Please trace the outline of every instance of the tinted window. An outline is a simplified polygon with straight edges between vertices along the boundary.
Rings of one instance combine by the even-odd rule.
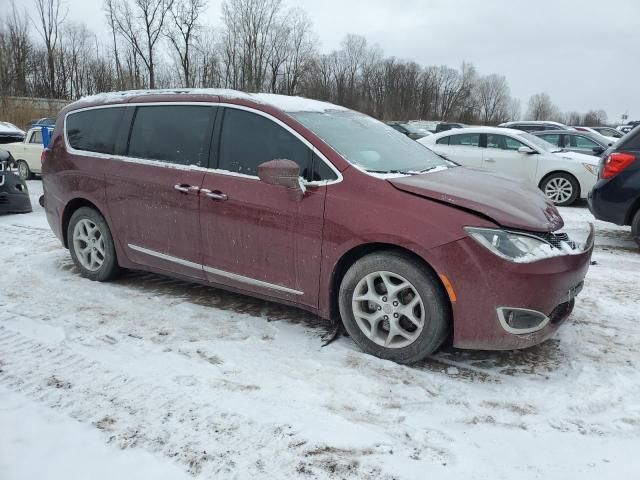
[[[139,158],[156,160],[185,165],[208,166],[208,151],[211,138],[212,118],[214,111],[212,107],[204,106],[167,105],[169,106],[150,106],[138,107],[134,119],[129,141],[128,156]]]
[[[558,134],[548,134],[544,135],[540,135],[539,137],[548,142],[556,146],[560,146],[560,135]]]
[[[41,130],[37,130],[32,133],[29,143],[34,144],[41,144],[43,143],[42,136],[42,132]]]
[[[525,145],[517,140],[503,135],[489,134],[487,136],[487,148],[493,148],[505,150],[517,150]]]
[[[574,135],[569,135],[571,136],[566,136],[569,138],[571,147],[583,149],[591,149],[600,146],[596,142],[586,137]]]
[[[451,135],[449,138],[449,146],[472,146],[477,147],[480,143],[480,134],[474,134],[468,133],[470,134],[463,134]]]
[[[219,169],[256,176],[258,165],[274,159],[286,159],[294,161],[300,166],[300,175],[307,180],[311,179],[311,166],[312,152],[308,147],[292,134],[273,121],[260,115],[238,109],[226,108],[224,116],[219,154]]]
[[[449,141],[450,137],[448,136],[441,138],[436,141],[436,144],[442,144],[449,145]]]
[[[124,108],[115,107],[113,108],[107,108],[93,109],[69,114],[66,120],[67,137],[70,145],[73,149],[102,153],[113,154],[115,142],[124,112]]]

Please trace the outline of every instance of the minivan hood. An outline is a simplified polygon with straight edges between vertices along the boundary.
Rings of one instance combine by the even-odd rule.
[[[391,179],[387,180],[397,189],[464,209],[470,210],[489,218],[502,227],[539,232],[549,232],[561,229],[564,223],[555,206],[534,186],[506,175],[463,167],[456,167],[441,171]]]

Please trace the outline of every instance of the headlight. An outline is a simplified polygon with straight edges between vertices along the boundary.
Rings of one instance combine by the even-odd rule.
[[[592,174],[596,176],[598,175],[598,166],[590,164],[583,163],[584,168],[590,172]]]
[[[517,263],[528,263],[563,254],[563,250],[553,248],[552,245],[542,240],[530,235],[511,232],[499,229],[468,227],[463,229],[476,241],[496,255],[504,259]]]

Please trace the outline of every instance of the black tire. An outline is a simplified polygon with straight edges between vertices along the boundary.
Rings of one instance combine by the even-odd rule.
[[[33,175],[26,161],[22,160],[18,160],[16,163],[18,170],[18,176],[23,180],[27,180],[32,179]]]
[[[82,276],[94,281],[104,282],[112,279],[116,277],[120,270],[117,260],[113,239],[108,226],[104,218],[99,212],[92,208],[88,207],[81,207],[72,214],[67,230],[67,239],[70,253],[75,265],[79,270]],[[76,251],[76,245],[74,241],[73,233],[76,226],[81,220],[88,220],[98,227],[100,235],[104,240],[104,257],[102,265],[96,270],[91,270],[85,267],[80,260]]]
[[[451,310],[448,298],[439,280],[432,271],[410,256],[399,252],[383,251],[367,255],[353,264],[346,273],[341,283],[339,293],[339,309],[345,328],[354,341],[364,352],[382,358],[405,364],[416,362],[431,354],[439,348],[448,335],[451,323]],[[354,313],[353,300],[354,292],[359,282],[367,276],[376,272],[389,272],[400,276],[407,280],[420,296],[424,307],[424,322],[422,330],[413,342],[406,346],[391,348],[379,344],[368,337],[358,324]],[[380,327],[385,332],[385,324]]]
[[[574,203],[578,199],[580,192],[580,185],[576,178],[570,174],[562,172],[556,172],[545,177],[541,183],[540,188],[556,206],[568,206]],[[562,179],[566,180],[571,184],[572,192],[570,197],[563,201],[556,201],[547,194],[547,186],[555,179]]]
[[[639,247],[640,245],[640,210],[637,211],[632,221],[632,236],[638,245]]]

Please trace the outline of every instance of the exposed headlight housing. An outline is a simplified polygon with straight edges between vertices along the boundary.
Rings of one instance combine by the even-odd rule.
[[[565,254],[565,250],[556,248],[548,242],[541,239],[535,236],[524,233],[518,233],[500,229],[469,227],[463,229],[476,241],[496,255],[506,260],[516,263],[530,263],[554,256]]]

